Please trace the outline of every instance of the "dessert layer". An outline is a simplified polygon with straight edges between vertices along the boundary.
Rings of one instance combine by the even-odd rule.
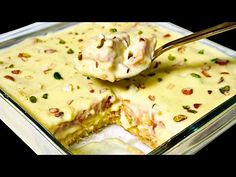
[[[156,37],[156,48],[181,36],[181,35],[159,26],[141,23],[83,23],[62,31],[35,38],[28,39],[10,48],[0,52],[0,88],[8,94],[34,118],[54,134],[56,138],[66,146],[71,144],[90,134],[95,132],[110,124],[119,124],[127,130],[138,137],[150,147],[155,148],[200,118],[221,103],[236,94],[236,60],[225,55],[215,49],[196,42],[168,51],[156,59],[151,68],[135,77],[112,83],[87,76],[77,70],[80,63],[83,58],[83,53],[87,43],[94,37],[103,34],[115,35],[124,32],[140,38]],[[87,70],[95,70],[100,68],[96,65],[86,65]]]

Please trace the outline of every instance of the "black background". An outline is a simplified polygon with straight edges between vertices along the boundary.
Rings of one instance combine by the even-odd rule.
[[[157,1],[155,5],[153,1],[145,0],[145,4],[138,0],[137,2],[128,7],[127,0],[123,3],[122,0],[110,2],[107,8],[102,1],[86,1],[88,2],[76,1],[52,1],[30,1],[26,3],[22,1],[14,1],[14,9],[11,1],[3,1],[6,3],[1,5],[0,16],[0,34],[8,31],[13,30],[37,21],[41,22],[42,21],[170,21],[191,31],[197,31],[205,28],[210,27],[225,21],[236,21],[235,9],[235,5],[227,0],[221,1],[210,1],[208,6],[206,0],[190,1],[173,1],[163,2]],[[20,156],[35,155],[33,151],[19,138],[0,120],[0,152],[4,155]],[[199,155],[211,155],[216,156],[228,154],[229,155],[235,154],[236,144],[235,138],[236,132],[236,127],[234,126],[221,135],[207,146],[197,153]],[[212,40],[232,49],[236,50],[236,29],[210,38]]]

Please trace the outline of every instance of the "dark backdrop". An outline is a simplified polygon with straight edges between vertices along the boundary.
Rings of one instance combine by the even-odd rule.
[[[23,156],[28,155],[32,155],[35,153],[19,138],[1,121],[0,122],[0,152],[4,153],[5,155],[9,154],[14,155],[21,155]],[[235,153],[236,145],[235,137],[236,133],[236,125],[227,131],[199,152],[196,154],[203,155],[211,155],[230,154]],[[236,41],[235,43],[236,35],[236,30],[230,31],[211,38],[210,39],[223,45],[236,50]],[[176,24],[192,31],[196,31],[205,28],[206,28],[217,24],[221,22],[215,22],[212,20],[206,21],[201,23],[198,21],[194,23],[187,20],[183,22],[183,20],[179,22],[175,22]],[[8,31],[13,30],[26,25],[31,22],[23,22],[17,21],[19,22],[14,22],[1,24],[0,33],[3,33]]]

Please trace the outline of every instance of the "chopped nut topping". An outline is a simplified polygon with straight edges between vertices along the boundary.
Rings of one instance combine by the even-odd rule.
[[[145,42],[145,39],[144,38],[140,38],[139,41],[141,42]]]
[[[53,113],[58,113],[60,110],[57,108],[50,108],[49,111],[50,113],[55,114]]]
[[[196,104],[193,104],[194,108],[198,109],[202,104],[198,103],[194,103]]]
[[[167,38],[171,37],[171,35],[170,34],[166,34],[162,37]]]
[[[60,80],[64,78],[60,75],[60,73],[59,72],[55,72],[53,76],[54,76],[55,79]]]
[[[206,70],[202,70],[201,73],[206,77],[211,77],[211,76]]]
[[[74,101],[75,100],[70,100],[66,103],[69,105],[71,105]]]
[[[219,74],[229,74],[229,72],[222,72]]]
[[[62,117],[64,114],[64,112],[58,112],[53,115],[56,117]]]
[[[95,91],[96,90],[92,89],[91,88],[90,93],[94,93]]]
[[[187,111],[191,113],[195,113],[194,114],[198,112],[196,110],[188,109]]]
[[[222,83],[224,81],[224,77],[220,77],[220,81],[219,79],[218,84]]]
[[[67,54],[73,54],[75,52],[70,48],[67,52]]]
[[[196,78],[201,78],[201,76],[195,73],[191,73],[190,75]]]
[[[11,73],[14,74],[20,74],[21,72],[21,70],[12,70]]]
[[[34,44],[43,42],[44,41],[38,38],[35,38],[34,40],[33,38],[33,42]]]
[[[152,106],[152,109],[156,109],[157,106],[155,102]]]
[[[225,86],[220,88],[219,90],[222,94],[227,95],[228,95],[230,90],[230,86],[228,85]]]
[[[159,82],[163,81],[163,79],[161,78],[157,78],[158,83]]]
[[[151,101],[155,101],[155,96],[151,95],[148,96],[148,97]]]
[[[111,28],[109,31],[113,33],[113,32],[117,32],[117,29],[115,28]]]
[[[31,101],[29,102],[36,103],[37,102],[37,98],[34,96],[30,96],[29,100]]]
[[[59,39],[59,44],[65,44],[67,42],[63,40],[64,39]]]
[[[191,108],[190,107],[189,105],[185,105],[181,107],[184,107],[182,108],[187,110]]]
[[[140,30],[138,33],[138,35],[144,34],[142,33],[144,32]]]
[[[12,76],[6,75],[5,74],[4,78],[12,81],[16,81],[15,80]]]
[[[204,49],[201,50],[200,51],[199,49],[198,54],[202,54],[203,56],[204,52]]]
[[[212,90],[208,90],[208,94],[211,94],[212,92]]]
[[[18,56],[20,58],[30,58],[32,56],[30,54],[26,53],[19,53]]]
[[[193,89],[191,88],[184,88],[183,90],[182,88],[182,93],[186,95],[191,95],[193,93]]]
[[[44,67],[43,69],[43,73],[45,74],[49,73],[47,72],[52,70],[52,69],[48,67]]]
[[[48,93],[44,93],[46,94],[43,94],[42,98],[47,99],[48,99]]]
[[[133,58],[133,54],[130,50],[128,54],[128,58],[129,60],[132,56]]]
[[[186,115],[177,115],[175,116],[174,116],[173,120],[176,122],[180,122],[188,118],[187,117]]]
[[[45,48],[44,53],[49,54],[51,54],[57,52],[57,50],[53,49],[46,49]]]
[[[102,48],[104,44],[105,40],[103,37],[100,41],[99,39],[99,42],[97,46],[97,48]]]
[[[168,56],[168,60],[173,61],[177,58],[176,57],[170,54]]]
[[[229,62],[229,60],[222,59],[216,58],[212,59],[211,58],[211,62],[213,62],[219,65],[227,65]]]
[[[82,60],[82,52],[79,52],[78,55],[78,60]]]
[[[162,63],[159,61],[160,62],[154,61],[153,65],[153,69],[155,69]]]
[[[182,46],[178,48],[177,47],[177,51],[181,53],[184,53],[186,49],[186,46]]]

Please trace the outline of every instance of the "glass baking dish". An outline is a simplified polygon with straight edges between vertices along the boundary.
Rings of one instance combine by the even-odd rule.
[[[231,97],[231,98],[214,109],[173,137],[149,153],[147,154],[194,154],[236,123],[236,95]],[[71,152],[64,147],[55,137],[38,122],[28,114],[5,93],[0,88],[0,119],[10,128],[37,154],[71,154]],[[55,32],[77,24],[78,23],[62,23],[55,22],[51,23],[35,23],[19,29],[6,33],[0,35],[0,48],[1,50],[18,43],[27,38],[35,36],[44,35],[51,32]],[[231,57],[236,58],[236,52],[230,49],[208,40],[201,40],[201,42],[209,46],[213,47]],[[191,33],[191,32],[171,23],[166,22],[156,23],[163,27],[185,35]]]

